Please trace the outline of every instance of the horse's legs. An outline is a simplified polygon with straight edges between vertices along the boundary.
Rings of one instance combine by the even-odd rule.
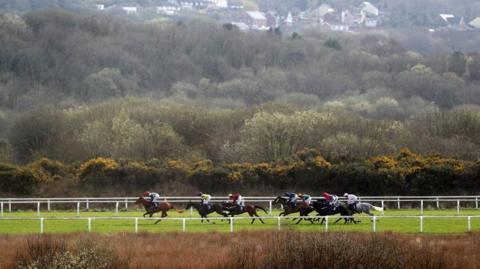
[[[255,212],[256,217],[259,219],[262,224],[266,224],[265,223],[261,217]]]
[[[339,218],[333,223],[336,224],[343,218]]]

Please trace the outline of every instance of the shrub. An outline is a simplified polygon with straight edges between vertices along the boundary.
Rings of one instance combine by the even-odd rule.
[[[61,238],[53,238],[49,236],[40,236],[36,238],[28,241],[26,247],[17,251],[16,263],[12,268],[21,269],[62,269],[66,268],[87,269],[95,268],[96,269],[115,269],[128,268],[128,261],[122,260],[114,249],[94,243],[93,239],[85,239],[78,241],[72,246],[67,245]]]
[[[438,256],[428,247],[423,248],[415,245],[407,246],[400,245],[396,240],[381,235],[363,236],[348,234],[330,234],[296,233],[291,232],[276,234],[260,246],[254,242],[239,242],[233,247],[227,268],[241,269],[246,268],[253,269],[257,268],[268,269],[307,268],[332,269],[355,268],[385,268],[394,269],[398,268],[421,269],[430,269],[445,268],[445,263],[442,256]]]

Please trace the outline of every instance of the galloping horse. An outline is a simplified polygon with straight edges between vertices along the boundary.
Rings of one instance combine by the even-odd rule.
[[[312,207],[318,212],[317,216],[327,216],[332,215],[339,214],[344,217],[347,216],[347,218],[344,218],[344,224],[350,223],[354,223],[355,224],[360,221],[355,221],[352,217],[354,212],[348,209],[347,205],[342,202],[337,202],[334,210],[332,211],[330,207],[328,206],[327,205],[325,200],[319,200],[314,202],[313,201]],[[342,219],[341,217],[334,222],[337,223]],[[321,224],[323,224],[326,218],[322,218]]]
[[[371,210],[375,210],[381,212],[385,211],[384,210],[383,208],[374,206],[372,204],[368,203],[358,203],[355,208],[356,209],[352,211],[353,214],[358,213],[365,213],[369,215],[369,216],[373,216],[373,214],[369,211]]]
[[[148,214],[151,218],[153,214],[162,211],[161,218],[167,217],[168,216],[167,212],[171,209],[177,210],[175,211],[182,214],[183,210],[180,210],[176,208],[171,204],[167,202],[160,202],[159,206],[157,207],[152,207],[153,203],[149,201],[142,197],[140,197],[136,200],[135,204],[143,204],[144,207],[146,211],[147,212],[143,214],[143,217],[146,217]],[[162,220],[160,219],[155,222],[155,224],[156,224]]]
[[[215,212],[220,215],[226,218],[228,218],[228,214],[224,212],[224,207],[220,204],[216,203],[212,203],[210,207],[202,205],[203,204],[198,203],[194,203],[190,201],[189,201],[186,206],[186,210],[190,209],[192,207],[196,209],[201,217],[201,221],[203,224],[204,219],[209,223],[211,222],[210,221],[207,216],[212,213]]]
[[[257,218],[264,224],[266,223],[260,218],[260,217],[257,212],[257,208],[263,210],[268,216],[268,213],[264,208],[254,204],[250,204],[246,205],[241,208],[239,206],[235,206],[230,203],[226,203],[222,204],[224,205],[231,216],[232,217],[235,215],[239,215],[247,212],[252,219],[251,223],[252,225]]]
[[[284,216],[295,213],[299,212],[302,217],[306,216],[314,210],[309,206],[302,202],[303,203],[298,203],[296,207],[293,207],[287,199],[281,196],[277,196],[273,202],[272,203],[273,205],[277,204],[281,204],[283,207],[284,211],[279,214],[279,216]],[[312,224],[314,220],[309,219],[308,219]],[[296,223],[298,224],[303,218],[302,218]]]

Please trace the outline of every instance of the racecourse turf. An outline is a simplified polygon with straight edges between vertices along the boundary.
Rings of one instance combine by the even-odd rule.
[[[182,232],[182,220],[166,219],[155,225],[155,220],[142,217],[144,211],[120,211],[117,216],[115,212],[98,210],[94,211],[82,211],[78,219],[76,211],[42,211],[40,217],[44,217],[44,233],[53,233],[88,232],[88,217],[92,217],[91,231],[101,233],[135,232],[135,217],[139,217],[138,222],[138,232],[150,232],[154,233],[169,232]],[[467,216],[471,216],[471,231],[480,231],[480,210],[472,209],[462,209],[458,216],[456,210],[432,209],[424,211],[423,228],[424,233],[442,234],[449,233],[467,233],[468,221]],[[390,231],[404,233],[420,233],[420,218],[405,218],[400,216],[420,216],[420,209],[403,209],[401,210],[385,210],[385,216],[397,216],[397,218],[380,218],[376,223],[376,232],[382,232]],[[40,233],[40,220],[31,220],[27,218],[39,218],[36,211],[28,211],[5,212],[0,219],[0,234],[13,234]],[[186,232],[230,232],[230,225],[227,221],[213,220],[214,224],[202,223],[198,220],[190,220],[186,219]],[[366,218],[359,218],[361,223],[343,225],[343,220],[335,225],[336,215],[329,218],[328,231],[355,231],[372,232],[373,224],[371,220]],[[250,219],[234,220],[233,231],[278,230],[278,219],[274,219],[264,219],[266,224],[262,224],[257,221],[251,226]],[[321,232],[325,231],[325,225],[320,225],[318,221],[313,224],[306,221],[296,225],[294,221],[289,219],[281,219],[279,229],[286,230]],[[183,213],[169,212],[169,217],[187,218],[199,216],[194,212],[192,216],[188,210]],[[428,216],[457,216],[454,218],[428,218]],[[272,216],[278,216],[280,210],[273,210]],[[132,217],[132,219],[116,219],[115,216],[124,217]],[[53,218],[71,217],[76,219],[55,219]],[[109,217],[109,219],[94,219],[94,217]],[[376,216],[380,216],[379,212],[375,212]],[[9,218],[25,218],[23,219],[7,219]],[[213,218],[219,215],[212,214]],[[249,215],[245,214],[241,216],[247,217]],[[265,216],[264,212],[259,216]]]

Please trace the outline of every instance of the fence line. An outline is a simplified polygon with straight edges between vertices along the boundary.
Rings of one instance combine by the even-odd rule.
[[[12,212],[12,205],[17,204],[30,204],[36,206],[37,216],[41,216],[41,204],[47,204],[47,211],[51,211],[52,204],[76,204],[76,208],[77,216],[80,216],[81,206],[83,205],[85,210],[89,210],[91,204],[115,204],[115,214],[118,215],[121,203],[124,205],[122,209],[128,210],[130,204],[134,203],[139,198],[135,197],[75,197],[73,198],[0,198],[0,216],[4,216],[4,205],[8,203],[8,212]],[[424,214],[425,203],[435,203],[437,209],[440,208],[440,203],[456,202],[456,207],[457,215],[460,215],[461,203],[470,203],[476,205],[472,208],[479,209],[479,204],[480,196],[365,196],[358,199],[362,202],[379,203],[381,208],[385,208],[385,203],[397,203],[397,209],[401,209],[401,202],[406,203],[419,203],[420,209],[420,215]],[[246,196],[244,202],[268,203],[268,210],[271,215],[274,206],[272,202],[276,197],[250,197]],[[161,200],[167,200],[172,203],[184,203],[192,201],[198,201],[199,197],[195,196],[181,196],[176,197],[162,197]],[[228,197],[220,196],[212,197],[212,202],[219,202],[228,200]],[[311,199],[320,199],[323,197],[314,197]],[[341,196],[339,201],[345,201]],[[190,215],[194,214],[190,209]]]
[[[162,220],[181,221],[182,225],[182,232],[187,232],[187,221],[196,221],[205,220],[199,217],[181,218],[176,217],[162,218],[158,217],[148,218],[147,219],[138,217],[42,217],[38,218],[16,217],[1,217],[0,221],[35,221],[35,220],[39,221],[39,233],[41,234],[45,233],[46,221],[55,220],[87,220],[87,231],[92,233],[92,223],[96,220],[134,220],[134,227],[133,231],[138,234],[139,230],[139,219],[150,220]],[[325,220],[323,227],[325,232],[329,232],[329,220],[339,218],[343,219],[348,218],[365,219],[369,219],[372,221],[371,228],[372,232],[377,232],[377,221],[381,219],[419,219],[419,232],[424,233],[424,219],[467,219],[466,230],[468,232],[472,230],[472,218],[480,218],[480,216],[375,216],[323,216]],[[321,217],[303,216],[261,216],[262,219],[268,219],[277,220],[277,229],[279,232],[282,228],[281,220],[302,219],[323,218]],[[234,223],[238,220],[250,220],[253,218],[247,217],[212,217],[208,220],[229,220],[229,230],[232,234],[234,231]]]

